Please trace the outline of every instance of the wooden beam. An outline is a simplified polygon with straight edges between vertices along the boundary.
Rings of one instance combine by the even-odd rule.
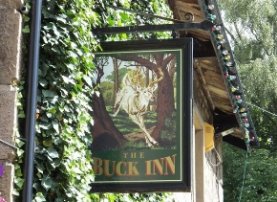
[[[200,63],[203,70],[208,70],[213,71],[221,75],[221,72],[219,68],[217,58],[215,57],[198,57],[197,59],[199,63]]]
[[[200,63],[195,63],[196,68],[195,68],[197,73],[199,74],[199,77],[201,81],[202,85],[206,95],[207,95],[207,98],[210,105],[211,109],[214,109],[215,107],[211,96],[207,88],[206,89],[207,84],[205,79],[200,65],[198,64]]]
[[[221,74],[220,73],[216,73],[212,71],[206,71],[208,70],[204,71],[203,72],[204,76],[208,84],[217,88],[227,91],[227,89],[224,83],[224,81]]]
[[[230,103],[229,100],[225,99],[223,99],[211,93],[211,97],[212,96],[215,107],[220,109],[220,110],[225,112],[228,113],[233,113],[233,108]]]
[[[233,110],[231,106],[223,104],[221,103],[223,102],[216,103],[218,102],[214,102],[215,106],[221,110],[229,113],[233,111],[231,110]]]
[[[207,89],[210,91],[223,98],[229,99],[229,97],[228,93],[224,90],[217,88],[216,87],[211,85],[207,85]]]

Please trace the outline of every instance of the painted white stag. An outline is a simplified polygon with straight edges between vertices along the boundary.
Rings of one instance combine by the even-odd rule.
[[[152,82],[146,87],[138,86],[133,83],[130,78],[130,74],[126,73],[122,81],[122,89],[117,92],[114,107],[115,111],[113,115],[114,117],[118,114],[121,109],[125,111],[129,116],[132,121],[139,126],[141,130],[145,133],[146,144],[150,147],[158,145],[158,142],[150,135],[145,126],[144,122],[144,118],[143,116],[147,113],[147,109],[149,104],[154,98],[154,93],[157,89],[158,85],[156,84],[163,79],[163,74],[160,69],[159,74],[162,76],[156,80]]]

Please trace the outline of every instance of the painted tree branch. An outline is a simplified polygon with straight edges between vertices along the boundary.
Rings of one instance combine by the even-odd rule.
[[[154,70],[155,69],[157,65],[154,63],[150,62],[150,60],[144,58],[139,56],[126,55],[124,56],[116,56],[116,58],[124,61],[133,61],[143,65],[151,70]]]
[[[173,61],[171,60],[175,58],[175,55],[171,54],[169,56],[165,58],[162,62],[162,66],[165,67],[167,66],[170,61]]]

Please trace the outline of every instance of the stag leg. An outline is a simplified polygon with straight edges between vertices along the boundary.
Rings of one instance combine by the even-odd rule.
[[[144,131],[146,135],[145,138],[149,141],[147,142],[151,143],[152,146],[158,146],[159,145],[157,141],[152,137],[151,136],[147,131],[146,128]]]
[[[146,129],[146,126],[145,128],[143,117],[139,115],[129,115],[130,117],[134,122],[135,123],[140,127],[145,134],[146,144],[150,147],[159,145],[158,144],[158,142],[152,137],[151,136]]]
[[[142,116],[139,116],[138,118],[141,125],[142,125],[141,129],[145,132],[146,136],[146,137],[150,143],[154,145],[155,146],[156,145],[157,147],[158,143],[151,135],[150,135],[146,129],[145,124],[144,126],[144,121]]]
[[[147,136],[145,136],[145,140],[148,147],[153,147],[153,144],[148,140]]]
[[[121,102],[118,104],[118,103],[116,103],[117,104],[117,106],[115,105],[114,108],[116,108],[116,111],[112,114],[113,117],[116,117],[120,110],[122,106],[122,103]],[[117,107],[117,108],[116,107]]]
[[[120,106],[119,105],[115,113],[112,114],[113,117],[116,117],[120,110]]]
[[[121,105],[122,96],[122,92],[120,91],[118,92],[117,92],[115,100],[114,107],[113,107],[115,111],[112,115],[114,117],[118,115],[116,114],[118,114],[122,104]]]

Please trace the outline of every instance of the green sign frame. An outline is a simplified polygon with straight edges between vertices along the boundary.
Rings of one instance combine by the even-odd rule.
[[[93,160],[92,164],[95,175],[95,181],[92,185],[92,192],[139,192],[162,191],[190,191],[191,181],[191,145],[192,123],[192,73],[193,43],[191,38],[179,39],[144,41],[110,42],[100,44],[104,51],[95,53],[96,72],[94,80],[95,92],[93,98],[93,115],[95,122],[92,132],[93,138],[92,150]]]

